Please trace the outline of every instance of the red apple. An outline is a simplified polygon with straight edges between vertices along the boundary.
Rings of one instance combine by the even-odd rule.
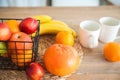
[[[0,40],[6,41],[10,39],[9,38],[11,37],[11,32],[9,28],[6,24],[2,23],[0,23]]]
[[[26,73],[29,79],[32,80],[40,80],[44,75],[44,70],[42,66],[40,66],[42,65],[36,62],[33,62],[33,64],[32,62],[26,70]]]
[[[21,31],[27,33],[27,34],[31,34],[35,32],[38,28],[38,21],[32,18],[28,17],[28,18],[23,19],[20,24],[19,27]]]
[[[16,54],[23,54],[27,52],[28,50],[32,50],[32,41],[31,37],[27,34],[23,32],[16,32],[18,33],[13,33],[9,41],[11,42],[8,42],[8,48],[10,53],[14,54],[18,53]]]

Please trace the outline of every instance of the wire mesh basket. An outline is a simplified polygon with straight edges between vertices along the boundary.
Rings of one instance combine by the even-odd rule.
[[[39,37],[40,26],[40,22],[38,19],[38,24],[39,26],[36,32],[35,31],[35,35],[34,37],[31,35],[29,35],[32,41],[8,41],[10,40],[6,41],[0,41],[0,69],[3,70],[3,69],[8,70],[25,70],[25,69],[31,62],[35,62],[36,60],[37,55],[38,51],[39,39],[40,35]],[[6,20],[15,20],[19,22],[23,21],[22,20],[22,19],[6,18],[0,18],[0,22],[4,23]],[[13,46],[13,45],[15,46],[19,46],[17,45],[21,46],[21,45],[25,48],[23,49],[19,49],[15,47],[14,49],[9,49],[8,46]],[[29,49],[26,49],[25,46],[27,44],[31,44],[33,46]],[[12,43],[12,45],[11,45],[8,44]],[[18,53],[18,51],[20,52],[22,53]]]

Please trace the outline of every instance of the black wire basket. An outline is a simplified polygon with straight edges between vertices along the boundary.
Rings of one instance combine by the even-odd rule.
[[[39,26],[36,32],[35,31],[35,36],[33,37],[32,35],[28,35],[31,37],[32,41],[33,42],[25,41],[8,41],[10,40],[6,41],[0,41],[0,46],[2,46],[3,44],[7,47],[3,49],[4,48],[0,48],[0,69],[3,70],[3,69],[8,70],[25,70],[25,69],[31,62],[35,62],[36,60],[37,55],[38,51],[39,40],[40,36],[39,37],[40,25],[40,20],[38,20],[38,24]],[[10,52],[12,50],[8,48],[8,44],[10,43],[14,43],[16,47],[17,42],[18,43],[20,43],[24,45],[25,47],[25,44],[31,44],[32,46],[32,48],[30,49],[19,49],[24,52],[24,54],[18,54],[17,51],[18,49],[16,48],[14,49],[15,53],[14,54]],[[20,22],[21,20],[22,22],[22,19],[6,18],[0,18],[0,22],[2,22],[2,23],[7,20],[16,20]]]

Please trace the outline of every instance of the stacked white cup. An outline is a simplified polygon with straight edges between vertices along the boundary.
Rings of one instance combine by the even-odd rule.
[[[81,44],[83,46],[87,48],[94,48],[98,46],[99,39],[100,41],[101,42],[106,43],[114,41],[116,39],[120,38],[118,35],[117,37],[118,30],[119,32],[120,25],[120,21],[118,19],[111,17],[103,17],[99,19],[99,23],[95,21],[91,20],[86,20],[81,22],[80,24],[78,36],[79,36],[79,41]]]

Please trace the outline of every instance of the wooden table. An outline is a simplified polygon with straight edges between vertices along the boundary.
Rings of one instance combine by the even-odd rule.
[[[53,19],[60,20],[66,22],[68,25],[76,30],[77,33],[78,31],[79,23],[84,20],[89,20],[87,19],[94,20],[98,21],[99,18],[105,16],[110,16],[115,17],[119,19],[120,19],[120,7],[118,6],[101,6],[99,7],[47,7],[29,8],[0,8],[0,18],[24,18],[30,16],[37,15],[46,14],[53,17]],[[103,48],[104,44],[100,43],[99,42],[99,46],[97,48],[93,49],[87,49],[82,47],[84,54],[84,58],[83,56],[82,62],[79,68],[76,73],[72,74],[71,76],[66,79],[69,80],[120,80],[120,62],[113,63],[111,62],[106,61],[103,55]],[[25,80],[27,79],[23,79],[21,75],[19,75],[23,73],[21,72],[15,73],[12,71],[10,71],[9,74],[5,75],[8,77],[5,79],[0,79],[1,80],[14,80],[13,77],[16,75],[17,77],[18,75],[18,79],[15,79],[16,80]],[[4,73],[2,75],[2,72],[7,72],[8,71],[0,70],[0,76],[5,76]],[[116,41],[120,43],[120,40],[116,40]]]

